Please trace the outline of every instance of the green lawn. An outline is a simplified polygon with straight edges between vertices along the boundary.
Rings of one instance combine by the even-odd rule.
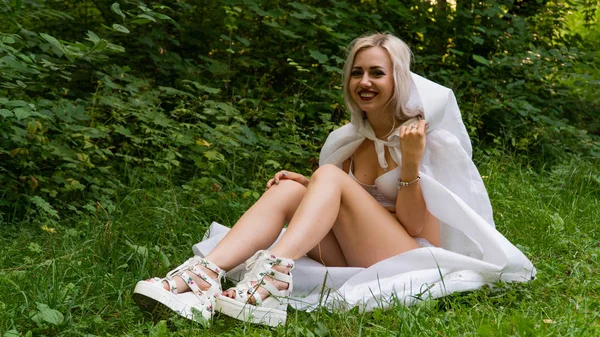
[[[57,226],[34,221],[11,227],[3,226],[0,240],[0,336],[119,336],[123,335],[178,336],[246,335],[347,336],[365,335],[410,336],[600,336],[600,232],[595,230],[600,218],[600,173],[594,164],[583,161],[570,161],[537,171],[516,163],[508,156],[482,157],[479,166],[494,207],[497,228],[530,258],[538,270],[538,279],[528,284],[501,284],[496,287],[425,302],[408,308],[398,305],[386,310],[363,313],[356,310],[343,313],[289,311],[288,325],[274,329],[245,324],[217,315],[212,327],[206,328],[179,318],[156,324],[145,317],[130,299],[135,282],[148,277],[162,275],[191,254],[191,245],[199,241],[210,222],[215,221],[230,225],[254,199],[234,195],[225,185],[221,191],[197,191],[191,185],[184,188],[165,186],[131,188],[109,211],[100,205],[94,210],[73,211],[72,218],[63,218]]]

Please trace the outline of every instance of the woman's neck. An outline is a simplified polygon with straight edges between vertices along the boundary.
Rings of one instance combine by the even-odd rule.
[[[380,139],[386,140],[387,136],[392,132],[392,130],[400,125],[398,121],[395,118],[392,113],[383,113],[376,115],[367,113],[367,118],[374,132],[376,137]]]

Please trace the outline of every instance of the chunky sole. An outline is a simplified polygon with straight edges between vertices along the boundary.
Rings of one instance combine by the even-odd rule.
[[[136,286],[132,297],[136,304],[145,312],[151,315],[153,319],[159,320],[169,318],[175,313],[183,317],[202,324],[209,324],[212,318],[212,314],[206,310],[201,310],[192,303],[198,302],[194,295],[190,292],[176,295],[164,289],[159,288],[154,284],[147,281],[139,281]]]
[[[274,327],[285,324],[287,316],[287,311],[274,308],[259,307],[249,304],[245,304],[224,296],[220,296],[216,298],[214,311],[216,311],[236,319],[246,322],[267,325]]]

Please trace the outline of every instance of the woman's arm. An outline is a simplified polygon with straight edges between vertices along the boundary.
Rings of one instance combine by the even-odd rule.
[[[401,182],[414,182],[406,186],[399,187],[396,203],[396,217],[404,227],[410,236],[414,237],[419,235],[427,223],[431,221],[438,221],[429,212],[427,208],[421,192],[420,183],[418,179],[419,175],[419,165],[424,152],[426,141],[426,122],[422,120],[415,125],[411,126],[403,126],[400,131],[400,145],[402,156]]]

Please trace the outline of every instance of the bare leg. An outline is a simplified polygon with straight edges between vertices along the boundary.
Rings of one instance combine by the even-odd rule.
[[[308,253],[314,255],[319,243],[334,239],[342,253],[345,263],[350,266],[366,267],[385,259],[419,247],[418,243],[410,236],[394,216],[385,209],[348,175],[334,165],[325,165],[317,170],[311,178],[311,182],[284,235],[271,251],[274,255],[296,260]],[[279,281],[271,280],[279,290],[287,289],[288,284]],[[287,268],[275,266],[274,269],[284,273],[290,272]],[[268,296],[265,289],[257,288],[261,297]],[[228,297],[235,297],[235,292],[225,292]],[[326,249],[332,249],[335,245],[329,244]]]
[[[206,258],[224,270],[229,270],[242,263],[257,251],[267,248],[272,245],[280,234],[284,223],[289,223],[292,218],[306,191],[304,186],[294,181],[288,180],[281,180],[278,185],[272,187],[264,193],[261,197],[237,222],[224,238]],[[315,250],[315,257],[319,257],[316,261],[325,262],[329,265],[346,266],[343,255],[332,232]],[[184,292],[190,289],[188,285],[180,278],[176,276],[175,281],[177,285],[178,292]],[[210,285],[192,274],[195,281],[202,289]],[[214,278],[218,276],[212,271],[204,267],[200,266],[209,276]],[[164,286],[168,291],[169,285],[165,282]]]
[[[347,267],[349,263],[347,263],[344,255],[339,243],[333,231],[331,231],[321,240],[322,241],[305,255],[316,261],[321,263],[326,266],[335,267]]]
[[[311,250],[332,230],[349,266],[367,267],[382,260],[419,247],[418,243],[410,236],[396,218],[375,201],[364,189],[353,181],[348,175],[338,168],[332,165],[325,165],[317,170],[313,176],[307,191],[291,221],[286,232],[282,238],[271,251],[276,255],[297,260]]]
[[[243,262],[259,250],[266,249],[273,244],[280,234],[284,224],[290,221],[300,202],[306,190],[304,186],[294,181],[288,180],[282,180],[279,185],[275,185],[265,192],[261,197],[251,208],[247,210],[213,251],[207,255],[207,259],[226,270],[230,270]]]

